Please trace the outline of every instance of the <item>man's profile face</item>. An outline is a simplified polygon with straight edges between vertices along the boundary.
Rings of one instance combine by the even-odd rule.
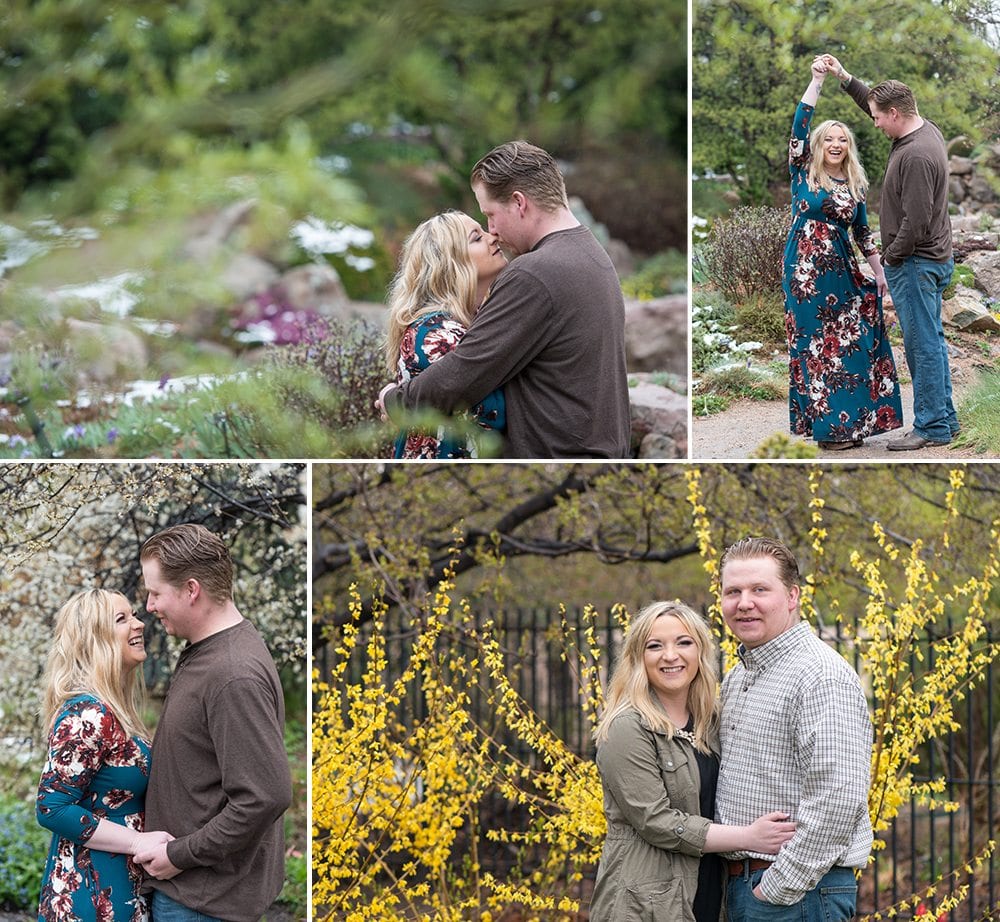
[[[499,238],[501,245],[515,256],[520,255],[528,250],[531,246],[525,246],[521,234],[523,229],[517,203],[514,198],[505,203],[492,198],[489,192],[482,183],[474,183],[472,188],[480,209],[486,220],[488,232]]]
[[[168,635],[176,636],[186,640],[189,636],[190,627],[188,615],[190,606],[184,592],[171,585],[163,578],[159,561],[151,556],[141,561],[143,580],[147,593],[146,609],[158,618]]]
[[[894,107],[887,110],[881,110],[874,101],[869,100],[869,107],[876,128],[881,131],[888,137],[893,139],[898,137],[898,124],[899,116],[898,112]]]
[[[798,624],[799,587],[786,587],[780,578],[778,561],[770,557],[727,561],[722,572],[722,612],[728,626],[748,650],[766,643]]]

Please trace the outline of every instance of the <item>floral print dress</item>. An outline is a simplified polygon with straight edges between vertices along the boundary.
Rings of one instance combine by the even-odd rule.
[[[36,810],[39,823],[54,832],[42,881],[38,922],[147,922],[149,916],[146,899],[138,893],[143,871],[127,855],[88,849],[87,843],[102,818],[142,832],[144,821],[144,798],[149,773],[150,743],[138,737],[129,737],[110,709],[94,696],[83,694],[67,700],[57,717],[49,739],[48,757],[40,779]]]
[[[396,383],[404,384],[442,356],[455,348],[467,331],[464,326],[443,312],[424,316],[409,326],[401,342]],[[400,459],[474,458],[478,455],[473,438],[461,439],[446,426],[441,426],[435,432],[415,431],[401,433],[394,445],[394,457]],[[498,388],[486,396],[470,413],[477,424],[484,429],[502,432],[506,426],[503,389]]]
[[[809,134],[814,107],[800,101],[794,117],[789,150],[792,202],[792,222],[784,256],[783,282],[790,379],[789,402],[791,432],[821,441],[849,441],[902,426],[902,411],[897,375],[876,286],[862,274],[852,248],[849,229],[865,258],[878,252],[868,225],[865,202],[853,199],[846,182],[837,182],[834,191],[810,190],[807,179],[811,156]]]

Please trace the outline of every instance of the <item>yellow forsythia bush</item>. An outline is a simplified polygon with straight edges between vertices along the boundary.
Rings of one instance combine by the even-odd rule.
[[[364,655],[360,655],[362,603],[356,586],[351,589],[351,620],[330,639],[333,658],[328,677],[314,676],[312,861],[314,918],[350,922],[494,922],[512,906],[520,907],[520,919],[573,920],[579,907],[567,894],[597,863],[605,829],[600,782],[594,763],[573,753],[538,717],[510,683],[510,665],[491,626],[477,626],[467,600],[453,600],[454,582],[449,574],[409,624],[413,639],[404,671],[390,680],[385,648],[386,606],[376,599]],[[880,552],[870,560],[853,553],[850,562],[867,591],[867,604],[855,630],[840,626],[875,702],[870,807],[877,851],[901,808],[914,800],[932,809],[956,809],[943,799],[944,779],[914,780],[921,746],[957,727],[955,707],[978,681],[998,651],[984,643],[986,607],[1000,573],[1000,531],[995,523],[981,573],[950,585],[926,563],[921,541],[901,549],[876,522],[871,530]],[[579,704],[593,726],[601,709],[603,679],[610,665],[593,636],[594,611],[585,610],[582,648],[564,620],[560,638],[579,678]],[[866,922],[901,916],[921,903],[936,917],[951,910],[968,892],[960,877],[971,877],[996,847],[987,841],[952,878],[935,881]],[[804,577],[803,615],[813,621],[817,596],[824,592],[823,564],[828,531],[824,522],[823,469],[816,466],[809,474],[813,571]],[[713,536],[712,515],[703,503],[698,468],[687,470],[689,504],[706,574],[717,587],[720,555]],[[478,849],[489,841],[506,843],[520,860],[502,882],[481,869]],[[499,797],[516,806],[527,822],[516,828],[480,828],[480,807]],[[949,610],[959,626],[954,634],[935,641],[933,662],[912,661],[933,629],[937,637]],[[962,470],[951,472],[943,546],[964,484]],[[470,704],[474,694],[486,696],[494,726],[478,726]],[[716,600],[709,613],[728,656],[735,651]],[[407,710],[415,696],[424,702],[419,717]],[[512,736],[518,741],[518,757],[499,738]],[[824,598],[825,609],[839,613],[836,599]],[[364,669],[352,677],[351,663],[361,661]],[[619,609],[616,616],[624,628],[628,616]]]

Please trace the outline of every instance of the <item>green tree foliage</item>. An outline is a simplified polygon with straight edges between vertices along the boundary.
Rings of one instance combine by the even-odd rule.
[[[636,608],[655,598],[681,597],[697,607],[713,601],[708,577],[701,568],[691,524],[684,465],[337,465],[314,466],[314,645],[326,644],[326,625],[342,625],[347,619],[347,588],[354,581],[367,597],[374,581],[386,582],[386,598],[404,612],[423,601],[451,564],[463,591],[493,607],[552,606],[578,598],[600,605],[621,602]],[[948,489],[948,471],[934,466],[871,467],[831,466],[825,479],[825,520],[837,540],[828,542],[822,568],[837,584],[843,611],[863,608],[865,595],[853,575],[850,552],[874,552],[870,524],[877,519],[903,546],[941,514],[939,496]],[[723,512],[716,523],[720,547],[748,534],[774,534],[799,553],[804,571],[813,567],[808,543],[811,524],[808,476],[803,466],[766,464],[702,465],[701,487],[707,507]],[[926,545],[928,559],[951,556],[956,579],[980,565],[983,539],[1000,508],[1000,473],[987,464],[969,467],[967,486],[952,533],[952,548]]]
[[[683,164],[686,147],[686,9],[681,0],[641,0],[628,4],[572,0],[543,4],[523,0],[403,0],[345,0],[334,4],[313,0],[260,4],[246,0],[177,0],[168,4],[141,2],[110,6],[98,0],[67,3],[12,0],[0,15],[0,177],[9,205],[28,186],[75,175],[87,156],[104,172],[136,158],[156,167],[190,154],[192,139],[251,144],[284,138],[289,119],[301,119],[326,155],[378,131],[444,166],[444,177],[469,200],[465,182],[469,167],[487,148],[512,137],[527,136],[563,157],[642,152],[644,162]]]
[[[948,139],[962,134],[974,142],[987,136],[996,110],[997,86],[996,53],[983,38],[983,29],[996,7],[995,3],[946,2],[929,4],[915,0],[889,4],[873,4],[852,0],[776,4],[763,0],[696,0],[693,11],[692,70],[693,163],[696,173],[708,170],[732,175],[747,202],[767,201],[769,185],[786,183],[787,138],[795,106],[809,81],[809,65],[815,55],[826,51],[838,56],[849,72],[872,84],[892,77],[911,85],[922,113],[936,122]],[[863,161],[873,179],[880,178],[889,145],[832,79],[827,80],[817,111],[824,118],[841,118],[855,130]]]
[[[305,500],[301,465],[0,464],[0,556],[5,562],[0,578],[0,736],[38,738],[37,711],[41,675],[55,614],[74,591],[91,586],[120,591],[143,609],[138,556],[140,545],[157,530],[182,522],[200,523],[221,535],[230,547],[236,567],[234,593],[238,606],[257,626],[290,681],[302,684],[305,658],[305,534],[298,516]],[[147,619],[147,680],[155,692],[160,692],[181,644],[172,644],[154,619]]]

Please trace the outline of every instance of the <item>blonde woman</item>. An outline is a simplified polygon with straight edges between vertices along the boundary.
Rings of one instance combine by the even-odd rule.
[[[680,602],[655,602],[633,618],[626,635],[623,653],[611,680],[603,714],[595,733],[608,830],[601,857],[590,912],[590,922],[719,922],[723,889],[723,866],[713,853],[753,845],[754,850],[775,855],[796,829],[783,813],[769,813],[748,826],[725,826],[713,823],[715,792],[719,766],[716,646],[704,620]]]
[[[403,384],[458,345],[495,280],[507,263],[496,236],[486,233],[476,221],[462,212],[445,212],[422,222],[405,242],[398,272],[390,289],[388,330],[385,351],[386,363],[397,384]],[[433,430],[401,433],[394,447],[395,458],[460,458],[476,456],[475,442],[459,438],[445,426]],[[502,431],[506,425],[503,393],[499,388],[487,394],[470,412],[476,423],[484,429]]]
[[[146,899],[138,893],[143,874],[130,858],[143,847],[172,839],[166,832],[143,832],[143,803],[149,771],[150,738],[140,716],[144,692],[141,665],[145,658],[143,627],[124,595],[95,588],[75,594],[58,613],[46,669],[42,717],[49,732],[48,757],[40,779],[36,808],[38,822],[54,833],[42,881],[38,919],[47,922],[111,922],[142,922],[149,918]]]
[[[811,79],[794,115],[789,150],[792,204],[792,222],[784,256],[783,282],[790,382],[789,400],[791,432],[816,439],[822,449],[840,451],[862,446],[864,437],[898,428],[903,422],[897,373],[883,319],[882,297],[886,290],[885,274],[867,219],[866,204],[867,180],[851,130],[839,121],[825,121],[809,134],[812,119],[828,66],[819,57],[811,64]],[[875,282],[868,281],[859,269],[850,234],[871,266]]]

